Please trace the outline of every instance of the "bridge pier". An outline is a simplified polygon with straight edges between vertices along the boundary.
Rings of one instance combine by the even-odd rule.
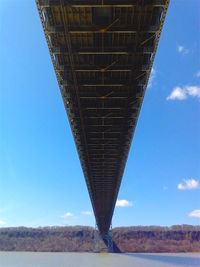
[[[107,248],[107,252],[109,253],[113,253],[114,252],[113,247],[113,242],[112,238],[108,233],[104,238],[104,240],[103,238],[105,245],[106,243]]]
[[[112,234],[112,224],[108,233],[109,234],[107,234],[103,237],[100,235],[97,225],[95,225],[94,238],[94,252],[96,253],[100,253],[101,251],[101,246],[100,244],[102,239],[105,245],[106,245],[107,251],[108,253],[112,253],[114,252],[114,248]]]
[[[107,248],[107,252],[109,253],[113,253],[114,251],[113,246],[113,242],[112,229],[112,225],[111,223],[110,229],[107,235],[104,236],[103,240]]]
[[[100,241],[101,239],[97,225],[95,225],[94,238],[94,252],[96,253],[100,253]]]

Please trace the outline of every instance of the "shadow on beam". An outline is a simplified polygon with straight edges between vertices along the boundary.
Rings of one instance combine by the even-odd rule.
[[[107,238],[103,238],[104,243],[106,246],[109,253],[121,253],[121,251],[115,242],[116,241],[111,240],[113,239],[108,240]]]
[[[115,242],[114,240],[113,242],[113,253],[121,253],[121,251]]]

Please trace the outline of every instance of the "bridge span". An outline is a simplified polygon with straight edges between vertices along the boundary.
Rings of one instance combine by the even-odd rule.
[[[79,156],[100,234],[103,238],[108,234],[119,189],[136,125],[150,74],[169,2],[168,0],[36,0],[39,13],[57,78]]]

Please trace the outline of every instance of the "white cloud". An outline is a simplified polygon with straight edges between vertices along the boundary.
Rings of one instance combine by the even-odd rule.
[[[0,226],[6,225],[5,224],[5,222],[4,221],[0,219]]]
[[[167,100],[183,100],[187,98],[185,91],[180,87],[175,87],[171,93],[167,98]]]
[[[146,87],[151,88],[152,87],[154,79],[155,79],[156,73],[155,69],[152,67],[149,79],[148,84],[148,86]]]
[[[186,86],[186,89],[189,96],[196,97],[200,98],[200,87],[196,86]]]
[[[178,184],[177,188],[180,190],[188,190],[197,189],[199,186],[199,182],[196,180],[192,178],[190,179],[184,179],[183,182]]]
[[[189,214],[190,217],[200,218],[200,210],[195,210],[191,212]]]
[[[66,212],[65,214],[60,217],[65,218],[73,217],[73,214],[70,212]]]
[[[185,86],[181,88],[181,87],[178,86],[174,88],[171,93],[167,98],[167,100],[184,100],[188,98],[189,97],[198,97],[196,98],[200,99],[200,87],[196,86]]]
[[[195,75],[197,78],[200,78],[200,69]]]
[[[92,212],[90,211],[82,211],[81,213],[82,215],[91,216],[92,214]]]
[[[116,207],[129,207],[133,206],[133,203],[131,201],[125,200],[117,200],[116,205]]]
[[[178,45],[177,48],[177,50],[179,53],[185,55],[183,54],[188,54],[189,52],[188,48],[187,50],[183,45]]]

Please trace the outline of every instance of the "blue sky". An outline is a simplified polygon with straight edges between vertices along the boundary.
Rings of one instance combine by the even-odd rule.
[[[0,113],[0,227],[14,226],[75,225],[90,225],[94,226],[95,222],[86,186],[74,142],[66,115],[48,50],[41,24],[34,1],[20,0],[21,1],[1,0],[0,5]],[[200,4],[198,0],[184,1],[172,1],[170,4],[154,63],[153,70],[141,111],[130,152],[118,198],[118,207],[116,207],[113,219],[113,226],[146,225],[200,224],[200,125],[199,121],[200,111],[200,45],[199,40],[200,26],[199,12]]]

